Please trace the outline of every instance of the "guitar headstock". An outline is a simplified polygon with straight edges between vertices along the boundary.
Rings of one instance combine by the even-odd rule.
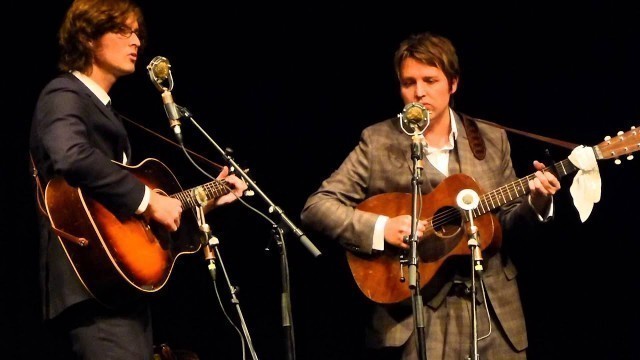
[[[605,159],[616,158],[615,163],[620,165],[621,161],[618,157],[630,154],[636,151],[640,150],[640,131],[633,125],[630,130],[624,133],[620,130],[615,137],[606,136],[604,141],[595,146],[594,149],[597,159]],[[633,160],[633,155],[627,156],[627,160]]]

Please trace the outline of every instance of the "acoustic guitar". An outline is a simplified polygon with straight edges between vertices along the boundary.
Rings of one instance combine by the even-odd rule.
[[[428,222],[426,233],[417,246],[419,260],[417,269],[420,289],[428,297],[435,295],[444,280],[444,269],[456,259],[462,261],[469,259],[470,251],[468,244],[468,220],[465,213],[456,203],[456,196],[462,189],[473,189],[481,196],[478,206],[472,210],[474,223],[478,227],[479,245],[485,255],[490,256],[499,249],[502,239],[501,227],[496,216],[491,211],[531,192],[527,183],[536,176],[532,174],[484,194],[473,178],[463,174],[455,174],[446,178],[430,193],[422,196],[421,201],[420,219]],[[383,252],[370,255],[347,251],[347,260],[356,283],[364,295],[375,302],[383,304],[397,303],[411,297],[411,291],[408,282],[403,281],[408,275],[408,251],[393,247],[387,246]],[[358,205],[357,209],[391,217],[411,214],[412,196],[407,193],[384,193],[369,198]],[[640,137],[637,128],[633,127],[628,132],[619,134],[614,138],[607,137],[603,142],[592,148],[597,160],[616,158],[640,150]],[[568,158],[547,168],[559,176],[563,176],[579,170]]]
[[[180,228],[175,232],[170,232],[163,227],[141,215],[122,219],[116,216],[100,203],[88,196],[79,188],[70,186],[63,178],[57,177],[48,182],[45,192],[46,209],[52,226],[78,277],[87,290],[99,301],[108,306],[119,306],[142,294],[158,292],[167,283],[177,258],[181,255],[194,253],[201,248],[201,234],[194,209],[205,196],[207,201],[222,196],[230,191],[224,180],[216,180],[188,190],[183,190],[171,171],[159,160],[148,158],[135,167],[116,163],[128,170],[151,189],[180,200],[183,208]]]

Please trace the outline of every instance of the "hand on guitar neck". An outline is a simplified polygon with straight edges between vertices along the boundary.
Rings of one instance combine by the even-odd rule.
[[[229,175],[230,171],[228,166],[224,166],[220,172],[216,179],[219,180],[225,180],[226,184],[231,188],[230,192],[221,196],[217,197],[211,201],[208,202],[204,209],[205,213],[214,208],[222,205],[230,203],[241,197],[248,188],[247,184],[244,181],[233,174]]]
[[[143,214],[147,220],[153,220],[164,227],[169,231],[175,232],[180,225],[181,216],[183,209],[181,201],[173,197],[168,196],[157,189],[150,192],[151,194],[147,208]],[[242,196],[243,192],[247,189],[246,183],[234,175],[229,175],[229,168],[225,165],[217,177],[217,180],[225,180],[226,183],[232,190],[224,195],[214,198],[207,202],[204,207],[204,212],[206,213],[214,208],[231,202]]]
[[[531,204],[538,214],[546,214],[551,201],[552,196],[558,191],[560,190],[561,186],[557,177],[551,172],[545,170],[546,166],[542,163],[538,161],[534,161],[533,164],[536,170],[529,182]]]

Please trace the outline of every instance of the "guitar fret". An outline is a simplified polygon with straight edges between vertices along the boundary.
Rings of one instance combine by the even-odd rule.
[[[195,192],[195,188],[193,189],[184,194],[187,195],[188,195],[187,200],[190,206],[189,208],[191,208],[196,207],[198,203],[196,199]]]
[[[567,171],[564,166],[564,161],[563,161],[559,163],[559,165],[561,168],[563,172],[563,175],[566,175],[567,173]],[[560,170],[557,167],[556,168],[559,174]]]
[[[494,202],[493,204],[493,199],[490,198],[492,197],[489,197],[491,201],[492,207],[492,208],[495,207]]]
[[[213,198],[216,196],[216,192],[213,190],[215,190],[213,185],[211,184],[205,184],[204,188],[205,188],[206,191],[209,198]]]
[[[171,196],[180,200],[184,209],[193,208],[199,206],[199,202],[195,193],[198,189],[202,189],[205,193],[206,197],[206,201],[209,201],[225,194],[230,191],[226,185],[226,181],[224,180],[215,180],[209,183],[204,184],[198,187],[195,187],[175,194]]]
[[[497,197],[498,204],[501,205],[505,203],[506,201],[506,199],[503,193],[502,192],[502,188],[498,188],[495,192]],[[502,197],[502,200],[500,200],[500,197]]]
[[[183,206],[183,208],[186,204],[186,203],[185,199],[181,196],[183,194],[179,193],[171,197],[174,197],[181,201],[181,203]]]
[[[520,189],[522,190],[522,195],[518,195],[520,196],[525,195],[527,192],[527,188],[525,188],[525,184],[527,184],[528,186],[529,176],[526,177],[517,183],[520,185]],[[517,195],[517,192],[516,193]]]
[[[493,192],[489,192],[489,198],[491,201],[491,207],[494,208],[496,203],[494,200],[495,198],[495,191],[491,191]]]
[[[478,212],[478,216],[482,214],[484,212],[484,208],[481,200],[478,205],[478,207],[476,207],[476,209]]]

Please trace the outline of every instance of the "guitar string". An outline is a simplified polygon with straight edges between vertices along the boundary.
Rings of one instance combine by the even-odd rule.
[[[483,195],[480,201],[481,205],[483,201],[487,209],[482,209],[477,208],[473,210],[477,215],[481,215],[495,208],[527,194],[531,190],[524,186],[529,181],[535,178],[535,174],[531,174],[523,178],[515,181]],[[435,228],[445,224],[452,220],[456,220],[459,216],[460,212],[457,208],[451,208],[433,217],[426,219],[431,225],[427,227],[427,230],[435,230]],[[568,160],[568,158],[554,165],[557,172],[566,175],[568,172],[565,164]],[[509,198],[509,201],[503,193],[505,190]],[[548,167],[543,170],[548,171],[552,167]],[[523,193],[519,196],[518,188]],[[488,205],[490,200],[491,206]],[[515,197],[511,196],[515,193]]]
[[[209,193],[214,192],[214,195],[224,195],[225,191],[229,189],[226,184],[226,180],[222,179],[223,180],[217,180],[214,182],[208,183],[201,186]],[[199,188],[195,187],[175,194],[171,196],[178,199],[185,205],[189,205],[188,208],[197,206],[196,201],[192,195],[193,189]]]

